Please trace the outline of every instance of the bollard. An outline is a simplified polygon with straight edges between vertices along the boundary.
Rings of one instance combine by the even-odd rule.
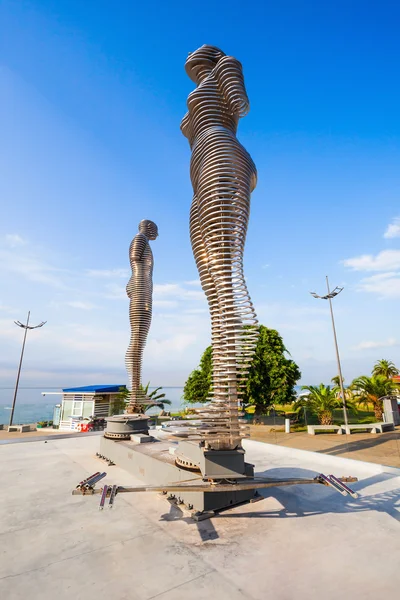
[[[285,433],[290,433],[290,420],[289,418],[285,418]]]

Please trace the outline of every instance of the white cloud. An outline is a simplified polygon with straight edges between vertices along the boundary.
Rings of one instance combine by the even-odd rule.
[[[272,317],[285,317],[296,320],[299,320],[306,316],[311,316],[322,315],[329,318],[329,305],[325,302],[318,303],[315,301],[310,303],[310,305],[299,305],[288,303],[281,303],[259,304],[257,306],[257,314]],[[340,312],[337,308],[335,312]]]
[[[182,355],[187,349],[195,344],[198,338],[198,334],[194,332],[190,333],[186,333],[182,331],[175,334],[167,338],[161,340],[156,338],[150,339],[147,345],[147,353],[151,354],[151,358],[156,361],[161,360],[168,360],[173,362],[177,360],[177,355]]]
[[[145,361],[149,366],[162,365],[164,369],[167,364],[174,367],[178,364],[182,366],[193,363],[193,367],[197,364],[202,352],[209,343],[210,333],[210,322],[207,314],[188,313],[180,308],[169,313],[155,313],[146,349]],[[188,368],[187,373],[192,369]]]
[[[24,245],[28,242],[19,235],[17,234],[7,234],[5,237],[5,241],[7,246],[11,248],[13,248]]]
[[[391,271],[400,269],[400,250],[384,250],[375,256],[371,255],[363,255],[341,261],[345,266],[357,271]]]
[[[175,308],[178,306],[178,302],[171,300],[155,299],[157,300],[153,300],[153,306],[161,308]]]
[[[172,283],[166,283],[164,284],[155,284],[153,288],[153,291],[155,295],[160,296],[168,296],[177,294],[181,288],[178,284]]]
[[[192,281],[183,283],[166,283],[153,285],[153,305],[161,307],[177,308],[180,302],[184,301],[191,302],[201,301],[203,304],[206,300],[203,290],[187,289],[185,285],[193,287],[198,286],[197,282]],[[126,288],[116,283],[106,283],[104,297],[112,299],[127,299]]]
[[[126,279],[130,277],[130,272],[128,269],[120,268],[113,269],[105,269],[101,270],[91,269],[87,269],[86,272],[87,276],[97,278],[124,278]]]
[[[388,227],[384,234],[384,238],[389,239],[393,238],[400,237],[400,217],[396,217],[393,221]]]
[[[85,310],[91,310],[98,307],[96,305],[89,302],[75,301],[70,301],[65,304],[74,308]]]
[[[202,291],[187,290],[183,290],[182,295],[185,298],[190,298],[194,300],[204,301],[205,303],[206,299],[205,293],[201,290]]]
[[[166,297],[172,298],[176,300],[189,299],[196,300],[205,301],[205,293],[201,290],[196,290],[186,289],[182,284],[174,283],[167,283],[163,284],[155,284],[153,289],[154,299],[157,300],[162,299]]]
[[[266,269],[270,267],[270,265],[269,264],[265,264],[264,265],[263,264],[261,268],[263,269]]]
[[[379,342],[380,341],[365,341],[361,342],[352,348],[354,350],[364,350],[371,349],[384,348],[391,347],[399,345],[396,339],[394,338],[389,338],[388,340]]]
[[[199,279],[194,280],[186,281],[184,282],[186,285],[197,286],[201,287],[201,283]]]
[[[14,309],[10,306],[4,305],[0,303],[0,311],[8,313],[13,313],[15,309]]]
[[[8,338],[14,340],[19,340],[21,337],[21,329],[15,326],[15,325],[11,319],[0,319],[0,337]],[[5,360],[6,356],[5,354],[2,358]]]
[[[0,271],[17,274],[30,281],[42,283],[50,285],[54,287],[65,289],[65,285],[62,280],[61,274],[64,270],[53,267],[44,261],[32,255],[24,255],[15,253],[8,250],[0,250]]]
[[[362,279],[357,286],[358,291],[365,291],[365,292],[378,294],[382,298],[400,298],[400,272],[390,272],[388,273],[381,273]]]
[[[345,266],[357,271],[377,272],[376,274],[365,277],[357,284],[357,290],[364,292],[377,294],[382,298],[400,298],[400,250],[386,250],[374,255],[363,255],[342,261]],[[385,235],[385,237],[396,237],[393,235]],[[398,225],[400,229],[400,217]]]
[[[106,298],[115,299],[127,299],[126,287],[114,283],[110,283],[105,286],[106,288],[106,292],[107,293],[103,294]]]
[[[42,386],[49,385],[50,380],[61,387],[67,381],[74,385],[86,380],[88,384],[96,380],[124,382],[126,378],[125,367],[125,354],[129,341],[129,323],[125,317],[114,324],[113,318],[109,323],[99,323],[93,318],[94,312],[87,314],[87,322],[83,322],[78,312],[75,323],[52,321],[29,337],[29,343],[24,361],[24,381],[38,381]],[[210,329],[208,316],[188,315],[176,311],[167,315],[167,320],[164,315],[154,314],[153,321],[145,349],[143,378],[147,380],[158,381],[165,385],[179,385],[184,382],[188,374],[197,364],[203,350],[209,343]],[[0,322],[0,350],[1,358],[0,375],[12,384],[20,349],[22,331],[10,320],[2,318]]]
[[[328,330],[330,326],[329,318],[329,306],[325,303],[315,303],[310,302],[310,305],[297,305],[290,303],[284,303],[258,304],[256,309],[259,322],[280,332],[296,332],[308,335],[312,333],[317,333],[319,334]],[[338,307],[335,314],[340,314],[340,310]]]

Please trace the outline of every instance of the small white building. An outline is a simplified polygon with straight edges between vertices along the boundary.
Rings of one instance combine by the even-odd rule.
[[[114,404],[118,399],[118,394],[121,390],[121,388],[126,389],[125,385],[122,384],[118,385],[95,385],[70,388],[66,388],[61,391],[63,395],[61,409],[59,428],[61,430],[68,430],[75,429],[76,423],[82,419],[90,419],[91,417],[102,418],[115,414]]]

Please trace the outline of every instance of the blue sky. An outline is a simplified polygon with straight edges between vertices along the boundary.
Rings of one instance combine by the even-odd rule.
[[[3,213],[0,225],[0,375],[3,386],[14,382],[22,333],[13,323],[31,309],[33,322],[47,320],[47,325],[29,336],[22,382],[26,385],[71,385],[125,382],[124,356],[129,337],[128,306],[124,288],[129,275],[128,248],[140,220],[147,217],[157,222],[161,235],[153,244],[155,263],[154,317],[145,356],[144,379],[163,385],[182,385],[209,340],[209,320],[189,243],[188,223],[191,194],[188,145],[179,128],[188,93],[194,88],[183,67],[187,53],[206,43],[214,44],[241,60],[252,109],[240,123],[238,137],[256,161],[259,178],[254,195],[244,262],[248,286],[261,323],[279,330],[303,373],[303,383],[327,382],[337,372],[327,303],[312,299],[309,290],[324,291],[326,273],[333,284],[346,286],[334,303],[345,379],[369,372],[375,360],[386,357],[400,364],[400,337],[396,327],[400,294],[400,199],[399,35],[400,6],[395,1],[322,3],[301,1],[263,2],[149,2],[71,0],[3,1],[0,10],[0,195]]]

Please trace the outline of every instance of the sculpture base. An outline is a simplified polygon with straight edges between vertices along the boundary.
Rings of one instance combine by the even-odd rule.
[[[148,424],[149,418],[143,415],[125,414],[123,415],[117,415],[106,418],[107,426],[104,435],[107,438],[118,440],[129,440],[132,434],[148,434]]]
[[[250,476],[246,469],[246,464],[244,458],[245,452],[243,449],[227,450],[218,450],[204,449],[198,442],[188,441],[180,441],[175,452],[176,463],[186,469],[199,471],[204,479],[240,479]],[[189,461],[190,465],[184,463]]]
[[[115,441],[102,436],[100,444],[100,453],[105,457],[137,478],[149,485],[161,486],[191,480],[201,482],[205,479],[240,479],[246,477],[253,477],[254,473],[253,465],[244,462],[244,450],[224,451],[212,451],[204,450],[198,443],[185,441],[173,446],[168,442],[161,442],[157,440],[151,443],[138,444],[131,441]],[[203,513],[213,513],[245,502],[252,501],[255,497],[254,489],[228,492],[190,492],[182,491],[170,497],[175,499],[178,504],[184,504],[189,509],[198,513],[197,518]],[[192,465],[197,465],[197,472],[177,465],[177,458],[180,465],[183,457]]]

